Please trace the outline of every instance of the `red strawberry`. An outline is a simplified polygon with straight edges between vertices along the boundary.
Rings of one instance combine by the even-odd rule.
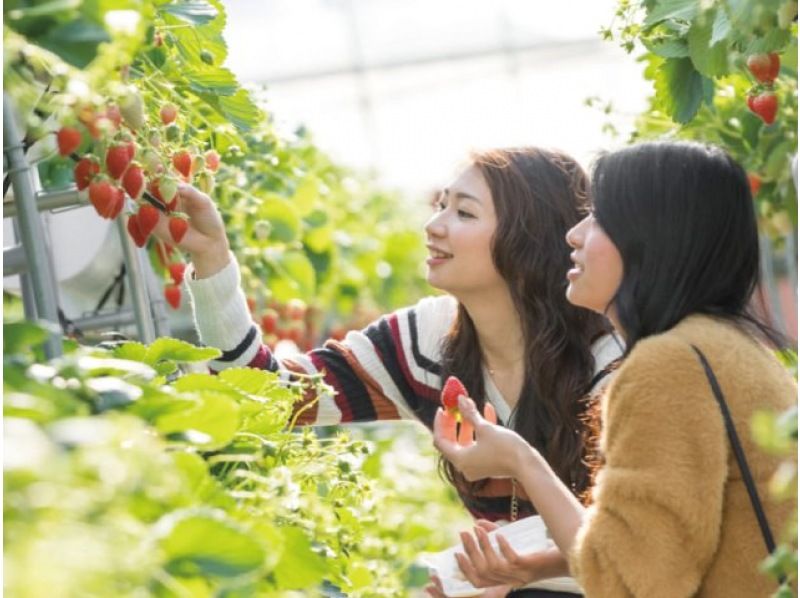
[[[177,107],[172,104],[166,104],[161,108],[160,113],[161,120],[164,125],[168,125],[176,120],[178,112]]]
[[[170,233],[175,242],[179,244],[182,239],[188,230],[188,222],[184,218],[178,217],[171,217],[168,226]]]
[[[218,170],[220,163],[220,157],[218,153],[213,150],[209,150],[205,155],[205,159],[206,167],[210,170],[215,172]]]
[[[132,160],[135,155],[136,151],[136,145],[134,141],[133,140],[129,140],[126,144],[126,146],[128,153],[130,159]]]
[[[771,53],[767,54],[755,54],[748,57],[747,62],[747,66],[750,71],[757,80],[762,83],[770,84],[774,82],[778,75],[780,70],[780,59],[777,53]]]
[[[763,120],[767,125],[771,125],[775,120],[778,107],[778,100],[776,95],[771,92],[763,92],[758,95],[754,95],[748,96],[747,101],[748,108]]]
[[[149,204],[143,204],[138,211],[138,218],[137,218],[139,230],[146,240],[157,224],[160,216],[159,211],[153,206]]]
[[[181,290],[179,286],[173,285],[166,285],[164,288],[164,295],[167,302],[172,308],[177,310],[180,306],[181,298]]]
[[[109,216],[110,219],[115,219],[122,211],[124,207],[125,203],[125,193],[122,189],[118,187],[114,187],[115,201],[112,212]]]
[[[84,157],[78,161],[74,169],[74,177],[78,190],[84,190],[89,186],[94,176],[100,173],[100,165],[94,158]]]
[[[266,309],[261,319],[261,326],[264,333],[271,334],[275,333],[277,328],[277,324],[279,319],[279,314],[273,309]]]
[[[141,167],[136,164],[132,164],[125,172],[122,178],[122,186],[131,198],[138,199],[143,193],[145,182],[143,171]]]
[[[748,179],[751,191],[752,196],[755,197],[758,193],[761,187],[761,180],[760,176],[754,173],[748,173]]]
[[[460,380],[455,376],[450,376],[446,381],[441,394],[441,404],[450,412],[458,412],[458,397],[461,395],[468,396],[466,389]]]
[[[182,174],[185,179],[191,178],[192,168],[192,156],[188,151],[182,150],[174,155],[172,159],[173,165],[178,172]]]
[[[117,203],[117,194],[114,187],[108,180],[100,179],[91,182],[89,186],[89,198],[94,207],[99,215],[104,218],[111,218],[116,209]]]
[[[168,268],[169,272],[174,284],[179,285],[183,282],[186,264],[182,263],[169,264]]]
[[[133,214],[129,216],[127,224],[127,229],[135,244],[139,247],[144,247],[147,240],[147,236],[143,235],[139,227],[138,218],[138,214]]]
[[[62,156],[67,156],[71,154],[80,146],[82,139],[81,133],[78,129],[71,127],[62,127],[57,133],[57,142],[59,150],[59,154]]]
[[[110,147],[107,152],[106,157],[106,167],[112,178],[119,179],[125,171],[130,163],[132,158],[129,148],[127,144],[118,144]]]

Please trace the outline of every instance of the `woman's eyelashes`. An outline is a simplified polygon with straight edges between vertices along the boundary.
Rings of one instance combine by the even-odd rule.
[[[439,212],[446,210],[448,207],[448,202],[440,198],[434,201],[432,205],[434,211]],[[478,217],[469,211],[463,209],[459,207],[456,211],[459,218],[466,219],[474,219]]]

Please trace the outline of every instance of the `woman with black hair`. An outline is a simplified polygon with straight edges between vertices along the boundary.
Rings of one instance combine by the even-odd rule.
[[[446,458],[470,480],[502,475],[520,481],[563,554],[562,573],[569,571],[583,587],[587,597],[767,596],[776,584],[757,569],[771,545],[771,531],[787,520],[792,504],[774,504],[768,498],[767,484],[779,459],[760,451],[750,439],[750,421],[755,409],[784,410],[795,402],[797,387],[790,374],[761,342],[781,343],[777,336],[748,311],[759,276],[759,249],[756,219],[745,171],[720,149],[691,143],[657,142],[636,145],[600,158],[593,173],[593,211],[567,234],[573,266],[567,274],[569,302],[608,316],[627,345],[626,356],[602,399],[601,463],[592,492],[593,504],[584,508],[553,473],[545,457],[512,432],[483,421],[468,398],[460,399],[461,415],[474,426],[476,439],[472,444],[455,443],[455,420],[443,411],[436,415],[435,442]],[[484,531],[477,529],[477,540],[467,537],[462,568],[480,586],[529,581],[508,544],[500,541],[500,552],[493,550]]]
[[[609,327],[603,317],[575,307],[566,300],[563,272],[569,263],[569,249],[562,243],[565,232],[580,220],[587,207],[588,179],[579,164],[566,154],[531,147],[478,152],[434,202],[435,211],[425,226],[428,283],[447,294],[423,299],[417,305],[383,316],[362,331],[350,331],[342,342],[328,341],[324,347],[279,361],[262,342],[257,325],[253,323],[239,284],[239,270],[229,248],[222,221],[211,199],[190,186],[180,187],[180,209],[188,214],[190,227],[179,246],[191,255],[192,263],[186,275],[200,338],[205,344],[223,349],[223,355],[210,364],[215,370],[246,365],[282,372],[287,377],[320,373],[333,392],[317,395],[312,391],[295,407],[300,425],[322,425],[406,418],[432,428],[443,382],[450,375],[459,376],[482,410],[491,413],[548,457],[559,477],[577,495],[584,495],[589,482],[582,419],[588,403],[582,399],[598,384],[609,364],[620,356],[621,348],[609,334]],[[535,513],[525,494],[509,480],[466,481],[446,460],[441,465],[472,515],[484,523],[525,517]],[[557,551],[530,556],[528,562],[546,575],[550,562],[559,562]],[[164,239],[170,238],[164,217],[155,231]],[[465,426],[461,434],[471,437]]]

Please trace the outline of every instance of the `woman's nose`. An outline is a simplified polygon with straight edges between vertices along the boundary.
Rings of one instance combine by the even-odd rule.
[[[442,213],[438,212],[429,219],[424,226],[424,230],[428,236],[437,237],[443,237],[446,233],[446,227],[441,217]]]
[[[573,248],[579,248],[582,243],[583,233],[582,233],[584,225],[588,221],[589,215],[566,232],[565,238],[568,245]]]

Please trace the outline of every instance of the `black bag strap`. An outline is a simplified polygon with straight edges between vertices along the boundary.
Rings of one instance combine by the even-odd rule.
[[[754,482],[726,402],[714,373],[704,354],[696,346],[691,345],[703,366],[712,390],[721,410],[732,449],[736,458],[763,536],[769,554],[775,551],[775,541],[767,520]]]

